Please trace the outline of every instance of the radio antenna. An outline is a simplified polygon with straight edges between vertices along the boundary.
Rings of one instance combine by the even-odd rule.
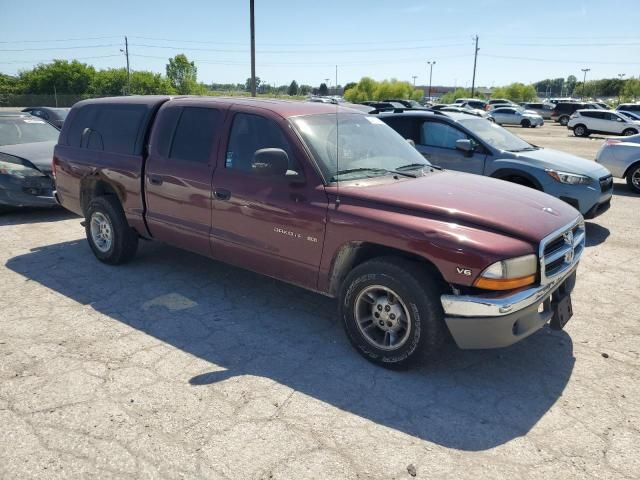
[[[336,106],[336,202],[336,208],[340,205],[339,182],[339,171],[340,173],[339,164],[339,121],[338,117],[339,111],[339,104],[336,98],[334,96],[333,100]],[[337,97],[338,73],[338,67],[336,64],[335,71],[335,92]]]

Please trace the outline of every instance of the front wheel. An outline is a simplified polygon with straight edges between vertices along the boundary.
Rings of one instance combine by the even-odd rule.
[[[576,125],[573,131],[575,136],[580,137],[586,137],[590,134],[584,125]]]
[[[640,194],[640,163],[631,168],[626,177],[627,183],[630,189],[634,192]]]
[[[567,125],[569,121],[569,117],[565,116],[559,118],[559,123],[563,126],[567,126]]]
[[[531,127],[531,123],[530,121],[525,119],[526,120],[522,120],[521,124],[522,128],[527,128]]]
[[[340,297],[340,314],[347,335],[354,347],[369,361],[389,367],[406,365],[435,354],[441,346],[445,337],[444,314],[440,301],[441,287],[428,272],[417,263],[394,257],[387,257],[368,261],[358,266],[348,275],[343,284]]]
[[[95,256],[102,262],[113,265],[125,263],[132,259],[136,253],[138,242],[138,237],[135,231],[129,226],[122,209],[116,197],[112,196],[100,196],[91,200],[86,213],[85,230],[89,244]]]
[[[625,136],[629,136],[637,134],[639,132],[636,130],[631,128],[627,128],[629,129],[624,130],[622,134]]]

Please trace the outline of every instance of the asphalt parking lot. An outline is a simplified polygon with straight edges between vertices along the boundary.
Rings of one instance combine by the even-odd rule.
[[[640,466],[637,447],[640,443],[640,197],[630,194],[622,180],[616,180],[612,209],[587,225],[588,239],[573,297],[574,316],[562,333],[544,329],[512,348],[490,351],[460,351],[450,345],[435,364],[403,372],[388,371],[368,363],[351,348],[337,320],[334,300],[162,245],[144,243],[136,260],[123,267],[108,267],[95,260],[86,242],[79,218],[62,211],[24,211],[0,215],[0,446],[0,478],[213,478],[230,479],[579,478],[637,478]],[[574,138],[566,128],[548,124],[539,129],[511,129],[533,143],[593,158],[603,139]]]

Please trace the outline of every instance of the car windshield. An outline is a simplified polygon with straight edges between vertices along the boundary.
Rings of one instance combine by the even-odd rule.
[[[398,171],[405,175],[411,170],[430,165],[415,148],[377,117],[369,115],[340,113],[303,116],[291,119],[293,124],[315,157],[323,174],[329,181],[352,180],[384,175]]]
[[[0,146],[51,141],[57,141],[59,134],[58,130],[44,121],[36,117],[0,117]]]
[[[530,144],[498,125],[483,119],[476,118],[460,119],[460,123],[476,136],[493,147],[502,150],[514,152],[520,151],[533,150],[538,148]]]

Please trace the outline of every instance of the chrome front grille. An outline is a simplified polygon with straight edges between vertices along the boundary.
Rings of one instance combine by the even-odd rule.
[[[563,273],[570,269],[577,264],[585,248],[586,234],[584,222],[581,216],[580,218],[568,225],[554,232],[542,240],[539,248],[540,270],[540,280],[542,285],[547,284]]]

